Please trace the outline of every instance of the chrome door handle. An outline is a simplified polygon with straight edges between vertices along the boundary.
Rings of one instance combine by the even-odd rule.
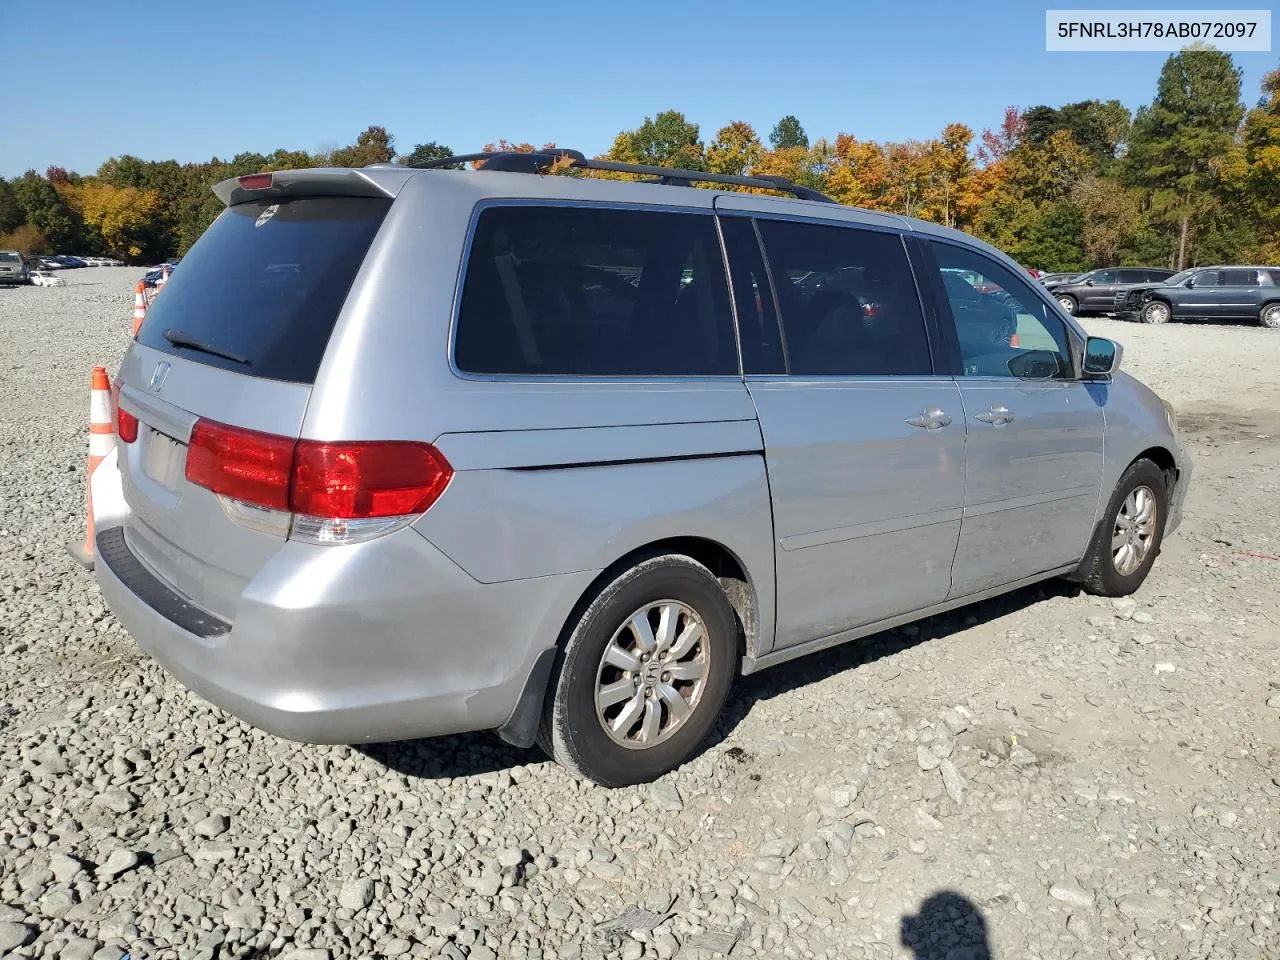
[[[997,426],[1002,426],[1014,420],[1014,416],[1007,408],[1002,405],[997,404],[991,406],[989,413],[980,414],[975,417],[977,420]]]
[[[905,422],[910,425],[928,430],[939,429],[950,424],[952,420],[951,416],[947,414],[939,408],[935,407],[925,408],[921,415],[906,419]]]

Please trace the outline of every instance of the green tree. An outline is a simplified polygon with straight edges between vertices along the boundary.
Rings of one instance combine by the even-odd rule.
[[[1150,191],[1151,212],[1157,220],[1177,226],[1178,240],[1174,264],[1179,270],[1188,264],[1196,228],[1206,222],[1221,202],[1220,166],[1229,151],[1244,112],[1240,99],[1240,73],[1229,54],[1206,48],[1191,47],[1169,57],[1162,68],[1155,98],[1150,106],[1140,107],[1135,118],[1125,167],[1128,181]]]
[[[12,182],[13,191],[25,214],[25,219],[39,230],[51,248],[61,253],[80,248],[84,233],[82,220],[48,180],[33,170],[29,170]]]
[[[699,139],[699,128],[697,124],[690,123],[680,111],[668,110],[648,118],[636,129],[619,133],[605,158],[612,160],[681,168],[700,171],[705,169],[704,145]]]
[[[394,156],[394,137],[382,126],[370,126],[358,136],[355,144],[334,150],[328,158],[329,165],[340,167],[362,167],[370,164],[390,162]]]
[[[412,151],[399,157],[398,162],[404,164],[428,162],[439,160],[455,155],[452,149],[447,146],[432,141],[415,145]]]
[[[735,121],[717,131],[715,139],[707,150],[706,167],[709,172],[728,175],[744,175],[751,171],[759,162],[764,149],[754,129],[747,122]]]
[[[1122,145],[1127,142],[1131,125],[1131,116],[1128,109],[1118,100],[1087,100],[1068,104],[1056,109],[1042,105],[1029,108],[1022,116],[1025,126],[1022,139],[1036,145],[1043,145],[1056,131],[1065,130],[1099,163],[1115,159]]]
[[[807,150],[811,144],[804,129],[797,118],[793,115],[786,115],[775,124],[769,136],[769,141],[776,150],[785,150],[799,147]]]
[[[0,235],[14,230],[25,222],[25,215],[11,185],[4,178],[0,178]]]

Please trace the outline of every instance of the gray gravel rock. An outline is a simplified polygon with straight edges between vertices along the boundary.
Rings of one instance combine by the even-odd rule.
[[[6,921],[0,923],[0,953],[7,953],[25,945],[35,939],[36,933],[34,928],[24,923]]]
[[[966,780],[957,770],[951,760],[945,758],[939,762],[944,787],[948,796],[957,804],[962,804],[965,798]]]
[[[369,878],[359,878],[345,884],[340,891],[338,899],[339,905],[345,909],[357,911],[363,910],[373,902],[375,894],[375,885],[373,880]]]
[[[683,801],[677,787],[667,780],[659,780],[650,784],[649,791],[651,802],[659,811],[672,812],[677,812],[683,809]]]
[[[103,863],[96,868],[95,875],[101,878],[112,879],[136,867],[140,861],[138,854],[131,850],[123,848],[117,848],[111,852]]]
[[[200,836],[210,839],[220,836],[228,830],[230,823],[229,818],[220,814],[215,814],[204,818],[195,824],[192,829]]]
[[[928,745],[920,744],[916,748],[917,763],[922,770],[928,771],[936,769],[940,764],[942,759],[931,750]]]
[[[1069,881],[1052,884],[1049,891],[1051,897],[1070,906],[1085,909],[1091,909],[1094,904],[1093,897],[1078,885]]]

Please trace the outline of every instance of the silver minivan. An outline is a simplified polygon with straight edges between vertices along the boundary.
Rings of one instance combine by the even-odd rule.
[[[1119,345],[1087,335],[1015,261],[964,234],[922,221],[844,207],[788,181],[636,167],[561,154],[493,154],[481,169],[457,169],[459,158],[427,165],[288,171],[242,177],[214,188],[227,208],[190,251],[146,316],[116,378],[117,451],[93,474],[97,578],[111,608],[139,643],[190,689],[255,726],[296,741],[357,744],[492,729],[513,745],[540,746],[572,771],[606,786],[649,781],[689,759],[711,732],[736,676],[1051,577],[1065,577],[1102,596],[1138,589],[1179,518],[1191,472],[1170,406],[1120,370]],[[740,185],[796,195],[791,198],[739,192]],[[599,167],[632,180],[581,175]],[[569,175],[538,175],[555,160]]]

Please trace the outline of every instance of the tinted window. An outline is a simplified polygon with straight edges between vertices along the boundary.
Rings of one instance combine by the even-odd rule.
[[[1163,281],[1167,280],[1174,275],[1173,271],[1165,270],[1149,270],[1145,271],[1148,281]]]
[[[739,370],[719,241],[712,216],[582,207],[494,206],[480,214],[467,267],[457,327],[455,361],[460,370],[482,374],[635,376],[658,375],[733,375]]]
[[[1091,278],[1096,285],[1109,284],[1117,282],[1117,271],[1111,270],[1105,270],[1094,273]]]
[[[1268,271],[1272,284],[1276,285],[1280,285],[1280,269],[1273,269]]]
[[[1146,275],[1144,271],[1123,269],[1117,272],[1118,278],[1116,282],[1124,284],[1133,283],[1139,283],[1145,281]]]
[[[390,204],[390,199],[332,197],[244,203],[225,210],[191,249],[148,311],[137,338],[144,345],[192,360],[263,378],[312,383],[347,293]],[[237,360],[170,343],[164,332],[193,339]]]
[[[770,285],[753,223],[750,219],[742,217],[722,217],[721,228],[730,267],[730,274],[738,320],[738,327],[744,374],[782,374],[786,372],[786,361]]]
[[[990,258],[971,250],[934,241],[932,245],[940,269],[958,339],[964,375],[969,376],[1019,376],[1031,379],[1074,376],[1068,336],[1064,323],[1022,278]],[[967,284],[959,285],[947,276],[973,277]]]
[[[1198,287],[1219,286],[1221,283],[1221,271],[1213,270],[1204,270],[1193,275],[1194,285]]]
[[[932,371],[928,341],[916,288],[900,236],[848,227],[761,220],[758,224],[778,299],[791,375],[929,375]]]
[[[1239,269],[1228,269],[1223,272],[1222,284],[1230,286],[1256,286],[1258,283],[1257,272],[1253,270]]]

